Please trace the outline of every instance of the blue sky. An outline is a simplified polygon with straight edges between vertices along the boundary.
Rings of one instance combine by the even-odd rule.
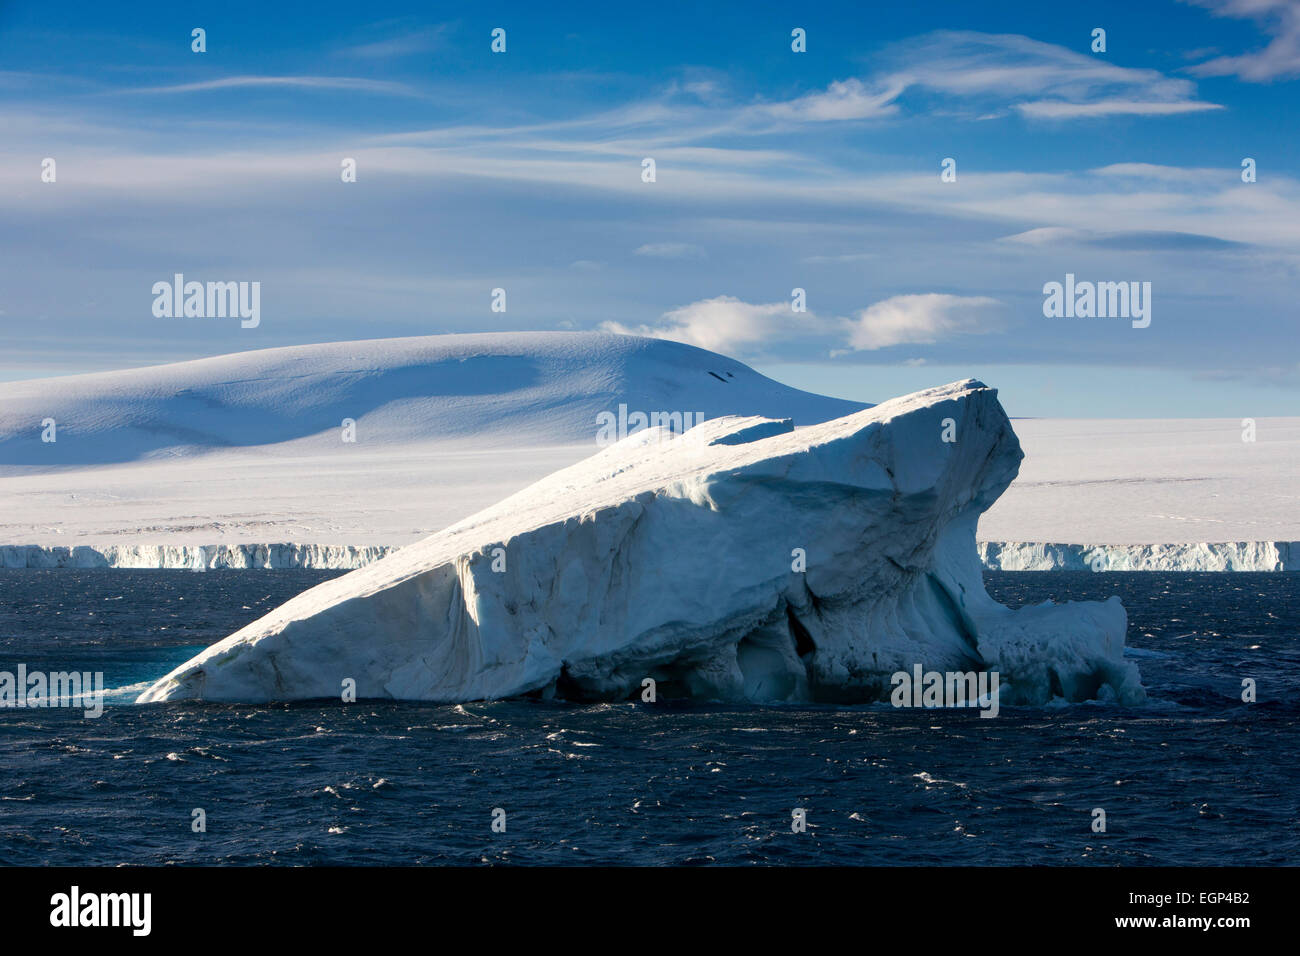
[[[695,4],[318,5],[287,10],[264,4],[0,4],[0,318],[5,334],[0,379],[125,367],[285,344],[456,331],[607,328],[673,337],[724,352],[797,386],[867,400],[975,374],[1000,389],[1012,415],[1252,417],[1300,414],[1296,293],[1300,257],[1300,0],[1201,0],[1140,3],[739,4],[705,13]],[[261,282],[262,321],[252,330],[235,320],[155,318],[151,286],[180,271],[190,280]],[[1151,282],[1151,325],[1135,329],[1126,318],[1045,318],[1043,286],[1070,273],[1082,281]],[[342,158],[357,160],[357,182],[340,181]],[[206,53],[191,52],[192,28],[206,29]],[[490,311],[492,288],[506,289],[506,312]],[[941,161],[956,159],[956,182],[941,182]],[[807,52],[791,51],[793,28],[806,30]],[[792,289],[806,290],[807,312],[790,309]],[[56,182],[40,181],[44,158],[56,160]],[[489,49],[495,27],[506,30],[506,52]],[[1256,160],[1257,181],[1241,182],[1245,157]],[[1096,27],[1106,30],[1106,52],[1091,52]],[[656,181],[642,182],[644,158],[655,159]]]

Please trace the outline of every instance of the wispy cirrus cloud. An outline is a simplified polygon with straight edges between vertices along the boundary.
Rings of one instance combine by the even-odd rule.
[[[1195,82],[1152,69],[1121,66],[1104,58],[1015,34],[993,34],[970,31],[938,31],[887,46],[877,56],[882,67],[868,75],[836,79],[823,88],[782,100],[762,99],[740,102],[728,97],[723,86],[714,80],[673,83],[657,98],[626,104],[602,113],[536,126],[557,132],[585,126],[634,133],[643,145],[678,145],[724,135],[769,135],[791,127],[895,119],[933,107],[908,105],[913,97],[941,97],[940,112],[979,120],[1014,113],[1035,120],[1082,120],[1117,116],[1158,117],[1222,109],[1220,104],[1197,99]],[[408,139],[448,134],[442,130],[400,134]]]
[[[425,53],[441,48],[449,42],[451,24],[441,24],[429,27],[415,26],[398,22],[389,22],[377,25],[375,32],[387,33],[373,39],[353,44],[338,51],[340,55],[359,58],[388,60]]]
[[[452,177],[475,181],[483,191],[523,184],[564,188],[591,197],[616,194],[635,202],[669,194],[675,202],[720,209],[730,204],[797,203],[810,220],[850,211],[874,219],[892,209],[901,228],[916,213],[989,224],[993,238],[1048,227],[1099,233],[1117,233],[1116,225],[1140,217],[1142,231],[1150,235],[1181,233],[1240,243],[1295,248],[1300,244],[1300,180],[1272,171],[1264,181],[1244,186],[1234,169],[1130,163],[1055,172],[984,172],[951,188],[936,189],[937,174],[897,168],[872,172],[748,147],[743,139],[724,148],[657,153],[661,182],[651,187],[640,180],[640,157],[646,155],[631,138],[614,147],[583,125],[564,133],[527,126],[494,129],[456,128],[428,140],[393,146],[387,136],[281,143],[249,143],[239,151],[198,142],[189,151],[152,151],[148,144],[105,128],[99,118],[78,124],[73,113],[60,114],[61,139],[85,138],[96,145],[77,151],[77,176],[64,188],[34,195],[23,187],[30,171],[15,159],[34,147],[23,144],[48,140],[53,128],[47,115],[0,110],[0,122],[11,134],[11,141],[0,145],[0,157],[12,154],[16,161],[0,164],[0,208],[86,209],[97,195],[109,203],[128,187],[139,203],[175,201],[178,196],[201,206],[207,194],[193,187],[220,183],[230,188],[219,200],[228,205],[235,193],[273,204],[285,191],[315,177],[337,178],[339,155],[354,156],[370,183],[441,183]],[[848,264],[880,256],[888,247],[857,247],[843,255],[799,256],[812,265]]]
[[[1064,121],[1123,116],[1158,117],[1222,109],[1221,105],[1196,99],[1194,82],[1152,70],[1119,66],[1107,60],[1020,35],[943,30],[887,46],[878,56],[881,68],[868,76],[837,79],[823,88],[783,100],[735,101],[716,81],[675,82],[655,96],[589,114],[506,128],[441,125],[432,129],[395,132],[388,137],[392,143],[427,144],[516,139],[522,133],[530,134],[522,144],[535,150],[624,154],[656,150],[665,158],[717,164],[770,163],[774,160],[790,161],[797,151],[739,149],[716,146],[717,139],[777,135],[792,127],[895,119],[934,109],[951,116],[982,119],[1015,113],[1030,119]],[[176,95],[275,88],[327,92],[344,91],[409,98],[437,98],[434,92],[406,82],[351,76],[243,74],[174,84],[117,89],[125,95]],[[442,40],[443,26],[357,44],[340,51],[346,56],[389,60],[414,53]],[[917,98],[941,97],[939,104],[916,103]],[[577,135],[583,129],[600,132],[584,138]]]
[[[939,96],[945,101],[940,108],[956,116],[967,110],[972,118],[987,118],[1014,112],[1031,119],[1072,120],[1124,115],[1154,117],[1221,109],[1222,105],[1197,99],[1195,83],[1185,78],[1168,76],[1157,70],[1122,66],[1102,57],[1014,34],[994,34],[971,31],[938,31],[886,47],[878,56],[882,68],[868,76],[833,81],[826,88],[783,101],[752,104],[735,116],[737,127],[764,130],[762,120],[807,123],[888,119],[906,115],[908,94]]]
[[[1217,109],[1221,106],[1196,99],[1196,85],[1187,79],[1170,77],[1155,69],[1124,67],[1105,58],[1015,34],[992,34],[967,31],[940,31],[895,45],[883,57],[897,64],[889,76],[890,82],[950,97],[954,109],[964,103],[984,111],[1010,108],[1030,118],[1069,119],[1122,115],[1153,116]]]
[[[878,56],[882,68],[865,77],[851,77],[831,82],[826,88],[783,101],[753,103],[736,112],[731,121],[736,130],[771,131],[764,121],[805,124],[888,119],[906,115],[908,94],[942,96],[941,109],[955,116],[967,111],[971,118],[982,119],[1014,112],[1027,118],[1050,120],[1088,119],[1123,115],[1157,117],[1221,109],[1222,105],[1197,99],[1194,82],[1152,69],[1121,66],[1108,59],[1017,34],[994,34],[971,31],[938,31],[886,47]]]
[[[705,251],[699,246],[694,244],[677,242],[645,243],[633,251],[635,255],[654,258],[673,259],[684,259],[705,258]]]
[[[127,88],[115,91],[128,94],[179,94],[220,90],[258,88],[288,88],[318,90],[347,90],[380,94],[404,96],[418,96],[422,94],[403,83],[352,77],[328,76],[282,76],[242,75],[164,86]]]
[[[801,261],[810,264],[840,264],[866,262],[878,257],[878,253],[870,252],[855,252],[832,255],[815,255],[803,257]]]
[[[872,88],[856,77],[832,82],[825,90],[812,93],[788,101],[769,104],[755,108],[757,112],[774,118],[802,122],[822,122],[881,118],[896,115],[900,109],[895,101],[905,88],[905,84],[896,80],[887,80],[877,88]]]
[[[1043,119],[1075,119],[1105,117],[1122,115],[1139,116],[1166,116],[1224,108],[1217,104],[1195,101],[1158,102],[1129,100],[1120,98],[1078,103],[1055,101],[1039,101],[1017,104],[1015,108],[1024,116]]]
[[[1064,246],[1085,246],[1106,249],[1152,252],[1157,251],[1181,252],[1200,250],[1225,250],[1247,245],[1209,236],[1178,232],[1156,232],[1145,230],[1133,230],[1104,232],[1056,227],[1040,227],[998,239],[1003,242],[1033,247]]]
[[[1235,56],[1220,56],[1191,67],[1189,71],[1198,76],[1234,76],[1250,82],[1267,82],[1279,79],[1300,76],[1300,4],[1293,0],[1183,0],[1189,3],[1208,9],[1214,16],[1256,20],[1270,37],[1269,43],[1262,49]]]

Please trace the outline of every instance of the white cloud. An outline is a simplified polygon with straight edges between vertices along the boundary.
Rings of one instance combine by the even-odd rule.
[[[175,94],[227,89],[258,87],[283,87],[309,89],[344,90],[407,96],[420,95],[405,84],[351,77],[243,75],[168,86],[130,88],[121,92],[136,94]]]
[[[789,300],[755,305],[727,295],[697,301],[665,313],[659,323],[630,326],[615,322],[603,322],[601,330],[669,339],[728,354],[744,354],[784,340],[797,340],[806,346],[813,338],[843,343],[848,347],[831,351],[832,356],[904,344],[932,344],[955,335],[1001,332],[1001,325],[988,313],[990,307],[1001,304],[989,297],[931,293],[893,296],[858,311],[853,318],[824,319],[812,313],[793,313]],[[913,365],[924,360],[913,358]]]
[[[689,203],[698,215],[675,224],[680,234],[719,243],[717,223],[731,220],[706,217],[729,204],[752,211],[734,229],[736,235],[817,235],[817,245],[851,249],[865,246],[862,227],[836,223],[836,217],[852,212],[863,222],[879,223],[868,237],[883,260],[892,255],[890,234],[921,214],[988,224],[996,237],[1047,226],[1106,233],[1135,220],[1149,233],[1186,233],[1264,246],[1300,247],[1300,181],[1279,170],[1244,188],[1236,168],[1177,167],[1145,163],[1120,163],[1094,169],[1041,172],[988,171],[962,181],[961,189],[936,190],[937,174],[895,168],[872,171],[821,164],[806,169],[777,162],[723,166],[686,160],[672,170],[674,196]],[[69,113],[0,110],[0,125],[10,135],[0,148],[0,209],[85,210],[96,204],[112,204],[128,189],[137,203],[186,201],[196,206],[229,204],[236,193],[262,205],[285,202],[308,169],[337,170],[339,155],[353,156],[369,174],[386,174],[381,181],[442,183],[459,176],[465,189],[494,190],[493,181],[566,187],[593,200],[612,194],[642,202],[651,192],[639,179],[639,151],[619,158],[596,151],[607,141],[592,142],[593,156],[583,155],[588,141],[576,133],[559,154],[531,137],[528,127],[495,129],[490,137],[462,128],[431,145],[386,145],[388,137],[296,143],[251,139],[238,152],[206,142],[184,144],[177,152],[157,148],[141,134]],[[79,154],[75,188],[32,193],[22,157],[47,146],[55,137]],[[800,205],[802,214],[772,213],[773,203]],[[796,259],[809,249],[811,238],[792,252]],[[812,263],[854,260],[811,256]],[[899,218],[882,220],[892,210]]]
[[[794,313],[789,301],[760,304],[751,304],[732,296],[723,295],[694,302],[664,314],[660,324],[631,327],[615,322],[602,323],[601,330],[669,339],[724,353],[732,353],[783,338],[802,337],[822,330],[825,324],[811,313]]]
[[[1026,101],[1009,103],[1023,115],[1036,118],[1071,119],[1110,115],[1161,115],[1217,108],[1216,104],[1194,100],[1195,86],[1190,80],[1168,77],[1156,70],[1120,66],[1105,58],[1015,34],[991,34],[968,31],[939,31],[887,50],[887,58],[898,63],[891,80],[946,95],[956,100],[969,100],[983,108],[1027,96]]]
[[[849,345],[854,350],[874,350],[902,344],[930,344],[957,334],[980,334],[1001,331],[1001,327],[990,319],[987,313],[988,307],[999,304],[989,297],[928,293],[892,296],[858,312],[849,325]]]
[[[890,116],[897,112],[897,107],[893,102],[904,89],[904,85],[897,82],[888,82],[877,90],[871,90],[858,78],[850,78],[846,80],[832,82],[825,91],[816,92],[786,102],[770,104],[762,109],[775,118],[814,122],[868,119]]]
[[[1019,104],[1015,107],[1021,114],[1032,118],[1063,119],[1092,118],[1119,115],[1160,116],[1221,109],[1222,105],[1201,101],[1163,102],[1151,102],[1121,99],[1109,99],[1086,103],[1072,103],[1061,101],[1041,101]]]
[[[998,241],[1034,246],[1065,242],[1080,242],[1084,240],[1090,235],[1088,231],[1063,227],[1039,227],[1011,235],[1001,237]]]
[[[342,55],[386,60],[423,53],[442,47],[446,44],[450,25],[442,24],[427,28],[413,28],[409,25],[402,25],[400,32],[394,35],[355,45],[339,51]]]
[[[1236,76],[1246,81],[1263,82],[1286,77],[1300,76],[1300,4],[1293,0],[1185,0],[1208,9],[1216,16],[1258,20],[1271,40],[1263,49],[1237,56],[1221,56],[1189,68],[1192,73],[1202,76]]]
[[[678,259],[687,258],[703,258],[705,254],[704,250],[699,246],[687,243],[673,242],[665,242],[661,243],[652,243],[643,245],[634,250],[634,255],[656,258]]]
[[[879,57],[883,69],[865,80],[854,77],[833,82],[825,89],[783,102],[762,104],[745,109],[737,119],[740,124],[762,117],[793,122],[821,122],[887,118],[901,113],[900,97],[910,89],[947,97],[949,110],[970,102],[981,120],[1001,116],[1010,107],[1027,117],[1042,119],[1080,119],[1115,115],[1162,116],[1222,108],[1217,104],[1195,100],[1195,84],[1188,79],[1169,77],[1157,70],[1120,66],[1105,58],[1015,34],[993,34],[970,31],[938,31],[888,47]]]
[[[1156,183],[1169,184],[1182,184],[1206,187],[1214,187],[1223,183],[1224,169],[1211,167],[1180,167],[1158,164],[1134,162],[1115,163],[1093,169],[1092,173],[1100,176],[1119,177]]]
[[[811,264],[840,264],[867,261],[878,257],[878,253],[868,252],[860,252],[835,255],[817,255],[804,257],[801,261]]]
[[[1168,251],[1179,252],[1229,249],[1238,244],[1228,240],[1192,233],[1135,229],[1112,231],[1085,230],[1062,227],[1041,227],[1011,235],[1000,237],[998,242],[1034,247],[1044,247],[1056,245],[1089,246],[1104,249],[1149,252]]]

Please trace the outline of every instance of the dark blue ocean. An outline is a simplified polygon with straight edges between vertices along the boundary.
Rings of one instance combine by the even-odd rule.
[[[75,709],[0,709],[0,862],[8,864],[935,864],[1300,864],[1300,574],[990,573],[988,590],[1006,605],[1120,595],[1130,614],[1129,642],[1152,699],[1141,707],[1089,704],[1003,709],[998,719],[980,719],[974,710],[897,710],[886,704],[851,708],[648,704],[584,705],[527,701],[451,706],[375,702],[245,707],[199,704],[132,706],[140,686],[331,573],[299,571],[215,572],[0,570],[0,670],[102,670],[115,694],[98,720]],[[1258,703],[1241,702],[1242,677],[1257,680]],[[806,809],[807,832],[790,832],[795,807]],[[493,808],[505,810],[506,833],[491,832]],[[1093,808],[1106,810],[1106,833],[1092,832]],[[195,808],[206,812],[206,833],[191,831]]]

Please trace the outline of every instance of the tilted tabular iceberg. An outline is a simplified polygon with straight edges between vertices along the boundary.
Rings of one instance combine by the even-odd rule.
[[[757,701],[806,700],[851,702],[887,698],[892,674],[921,664],[929,671],[998,671],[1004,703],[1040,703],[1055,695],[1075,701],[1101,695],[1132,703],[1144,697],[1136,667],[1122,659],[1127,616],[1119,601],[1038,605],[1013,611],[994,602],[983,588],[975,541],[976,521],[1017,475],[1023,453],[993,389],[971,380],[920,392],[796,432],[790,421],[733,417],[708,421],[678,436],[653,428],[637,434],[387,558],[306,591],[177,668],[140,697],[141,702],[189,698],[249,702],[336,697],[350,678],[359,697],[457,702],[535,693],[572,699],[621,699],[639,693],[644,678],[655,678],[661,695]]]

